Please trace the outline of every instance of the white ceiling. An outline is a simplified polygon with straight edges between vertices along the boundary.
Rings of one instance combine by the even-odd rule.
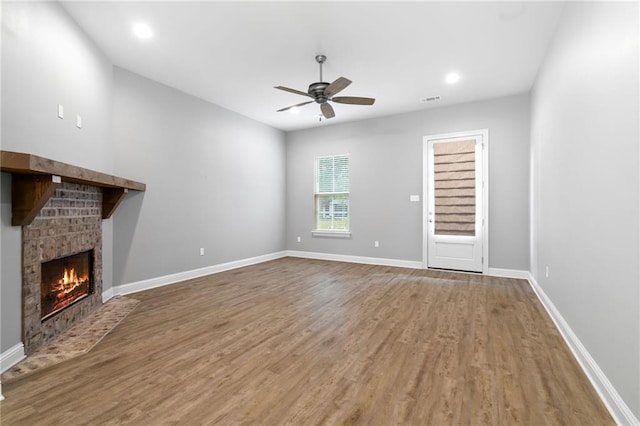
[[[561,2],[162,2],[64,2],[65,9],[116,65],[280,129],[291,130],[374,117],[526,92],[530,89],[562,9]],[[342,75],[354,82],[339,95],[374,97],[377,102],[372,106],[333,104],[337,117],[318,123],[319,106],[313,103],[302,108],[297,116],[276,109],[309,100],[301,96],[277,90],[273,86],[282,85],[303,91],[320,76],[314,56],[321,53],[328,56],[324,69],[324,80],[331,82]],[[132,36],[131,27],[137,21],[147,22],[155,33],[151,40],[139,40]],[[444,76],[451,71],[459,71],[463,80],[452,86],[444,84]],[[424,104],[419,99],[440,94],[442,101]]]

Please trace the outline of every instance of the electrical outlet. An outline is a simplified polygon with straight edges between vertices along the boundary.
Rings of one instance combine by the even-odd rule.
[[[58,117],[61,119],[65,118],[64,117],[64,108],[62,104],[59,104],[58,107]]]
[[[374,241],[374,247],[377,247],[375,248],[379,247],[379,241]]]
[[[200,256],[203,256],[205,254],[205,250],[204,248],[200,248]]]
[[[301,238],[299,235],[297,238],[297,242],[300,243],[301,242]]]
[[[79,130],[80,129],[82,128],[82,117],[79,115],[77,115],[76,120],[76,126]]]

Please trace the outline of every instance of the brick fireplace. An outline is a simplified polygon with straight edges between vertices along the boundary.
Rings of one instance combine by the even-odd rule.
[[[29,355],[44,343],[63,333],[77,322],[101,306],[103,286],[102,277],[102,220],[110,218],[129,190],[146,191],[146,184],[31,154],[0,150],[0,171],[13,174],[11,191],[12,207],[11,225],[22,226],[22,330],[25,355]]]
[[[58,187],[31,224],[22,227],[23,251],[23,333],[25,352],[27,356],[45,342],[57,336],[69,328],[77,321],[97,309],[102,303],[102,217],[101,213],[102,193],[98,187],[64,182]],[[47,318],[42,319],[42,264],[58,259],[88,251],[91,255],[93,282],[91,293]]]

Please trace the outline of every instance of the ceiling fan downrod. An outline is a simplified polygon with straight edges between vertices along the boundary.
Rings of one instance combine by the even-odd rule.
[[[329,100],[329,96],[325,95],[325,90],[329,85],[329,83],[323,81],[323,76],[322,67],[327,58],[325,55],[319,54],[315,58],[319,65],[320,73],[320,77],[319,81],[314,83],[310,84],[307,92],[310,96],[314,98],[315,102],[319,104],[324,104]]]
[[[319,81],[321,82],[323,81],[322,70],[322,66],[324,62],[325,62],[327,58],[325,55],[319,54],[318,56],[317,54],[315,58],[318,63],[319,63],[320,71],[320,77]]]

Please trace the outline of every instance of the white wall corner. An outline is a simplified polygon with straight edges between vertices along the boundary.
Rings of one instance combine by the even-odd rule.
[[[111,296],[131,294],[151,289],[181,282],[187,280],[201,277],[243,267],[257,264],[285,257],[287,256],[287,251],[282,251],[254,257],[206,267],[167,275],[112,287],[110,290],[112,291]]]
[[[24,347],[23,343],[20,342],[0,354],[0,374],[3,373],[16,364],[25,358]]]
[[[529,272],[528,279],[530,284],[537,296],[551,318],[576,359],[615,421],[619,425],[640,426],[640,422],[634,415],[585,347],[562,316],[550,299]]]

